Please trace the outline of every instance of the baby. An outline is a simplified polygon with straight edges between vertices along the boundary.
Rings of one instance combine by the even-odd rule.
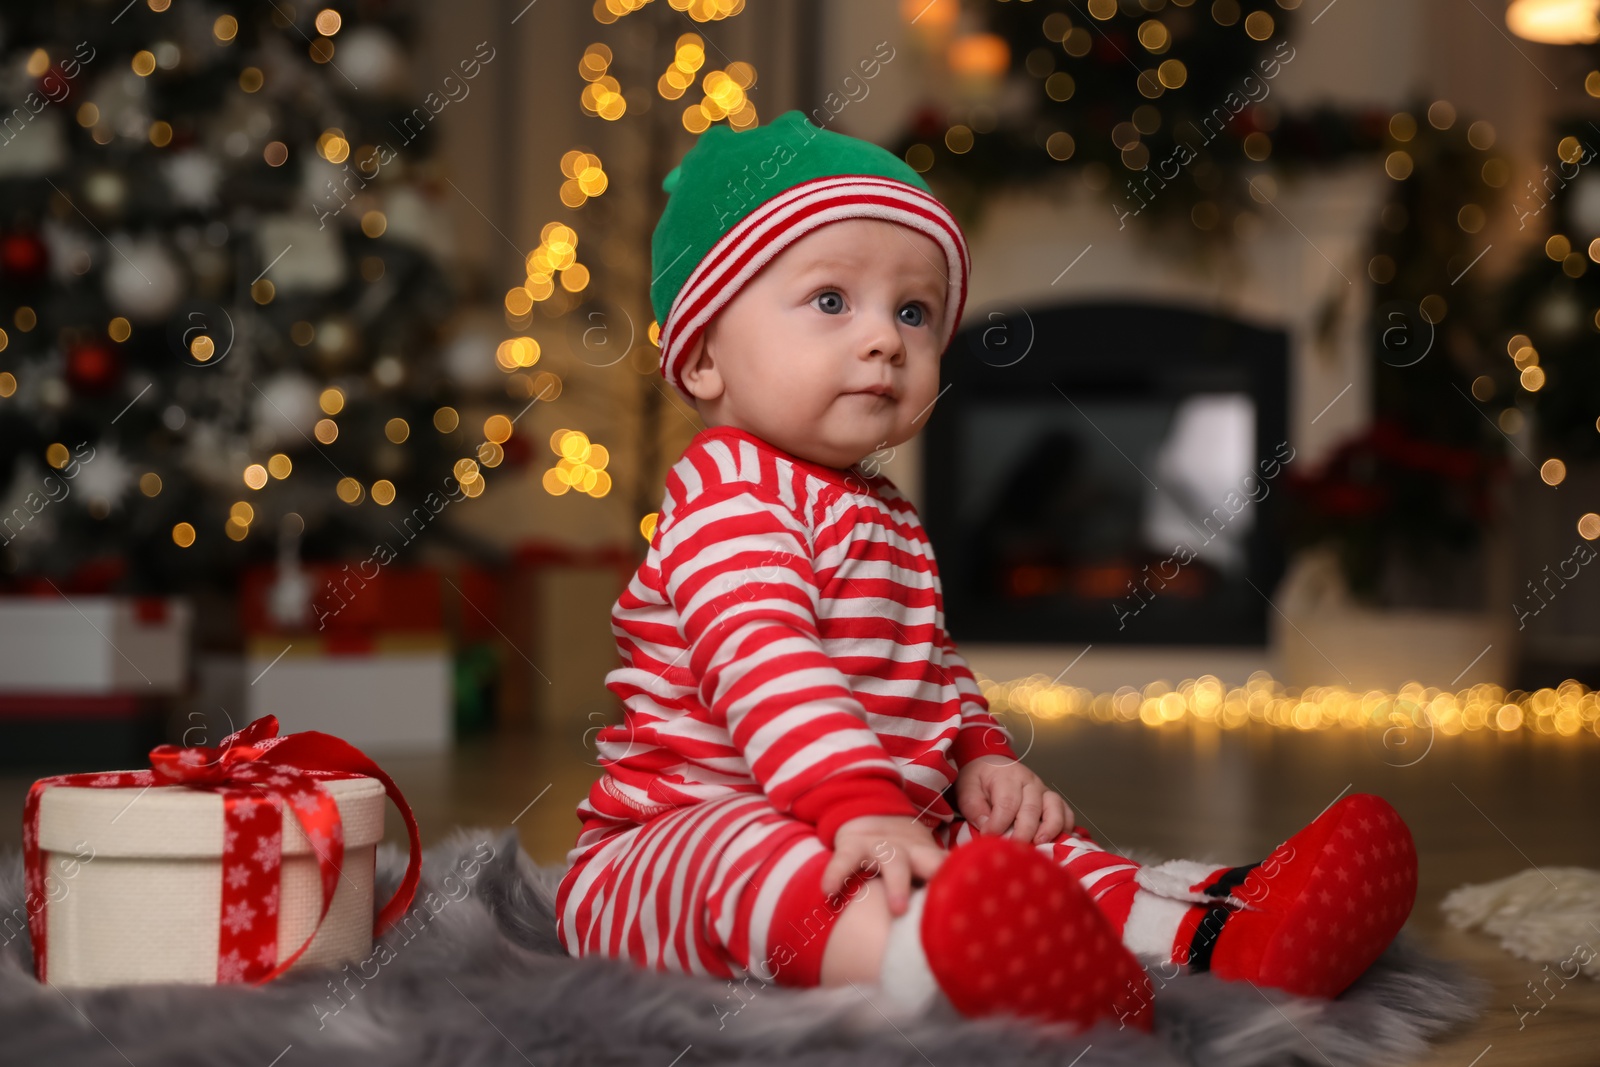
[[[939,364],[964,307],[970,259],[961,227],[915,171],[881,147],[812,125],[799,110],[750,131],[710,128],[663,183],[671,195],[654,235],[652,301],[661,329],[662,374],[706,422],[671,469],[647,556],[612,611],[622,664],[606,680],[625,706],[625,720],[596,734],[603,773],[577,810],[582,827],[556,898],[559,935],[569,955],[626,958],[655,969],[801,986],[855,984],[882,1006],[915,1013],[943,1002],[967,1016],[1006,1015],[1083,1028],[1104,1020],[1151,1029],[1153,985],[1140,960],[1325,997],[1337,996],[1381,954],[1409,915],[1416,890],[1415,850],[1407,827],[1385,801],[1365,793],[1342,798],[1262,862],[1231,868],[1179,859],[1146,868],[1095,845],[1063,798],[1021,762],[946,630],[938,565],[915,508],[868,458],[915,436],[939,394]]]

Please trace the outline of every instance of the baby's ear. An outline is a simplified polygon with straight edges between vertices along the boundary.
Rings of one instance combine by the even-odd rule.
[[[705,348],[706,330],[702,329],[682,359],[682,375],[686,378],[692,372],[699,372],[705,356]]]
[[[680,376],[687,391],[696,397],[697,401],[713,399],[720,394],[723,384],[719,372],[706,353],[706,343],[707,331],[703,329],[696,338],[684,357]]]

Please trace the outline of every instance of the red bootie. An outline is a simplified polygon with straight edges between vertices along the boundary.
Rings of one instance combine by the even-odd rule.
[[[1145,1031],[1153,1029],[1151,984],[1138,961],[1120,942],[1117,934],[1076,879],[1029,845],[999,835],[978,837],[952,850],[928,884],[919,931],[928,966],[951,1005],[968,1017],[1002,1014],[1072,1023],[1083,1029],[1108,1018]]]
[[[1189,945],[1187,962],[1192,970],[1208,970],[1224,979],[1246,980],[1306,996],[1331,998],[1340,994],[1382,954],[1408,918],[1417,894],[1417,858],[1410,830],[1390,804],[1373,794],[1355,794],[1339,800],[1259,864],[1227,870],[1192,888],[1214,897],[1239,899],[1247,906],[1197,909],[1182,940]]]

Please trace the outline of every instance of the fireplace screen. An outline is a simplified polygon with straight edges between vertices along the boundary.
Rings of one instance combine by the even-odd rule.
[[[940,564],[950,630],[963,641],[1261,644],[1266,640],[1267,601],[1283,567],[1277,519],[1282,470],[1294,457],[1284,437],[1285,335],[1174,309],[1100,305],[1028,313],[1032,344],[1025,358],[981,359],[974,331],[957,337],[945,358],[949,384],[927,427],[923,510]]]

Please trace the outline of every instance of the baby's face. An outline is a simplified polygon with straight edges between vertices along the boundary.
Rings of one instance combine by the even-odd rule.
[[[708,326],[685,361],[682,378],[706,424],[739,427],[802,459],[837,468],[848,467],[875,451],[909,440],[926,422],[937,394],[946,300],[945,256],[931,237],[884,220],[856,218],[825,224],[787,247],[752,278]]]

